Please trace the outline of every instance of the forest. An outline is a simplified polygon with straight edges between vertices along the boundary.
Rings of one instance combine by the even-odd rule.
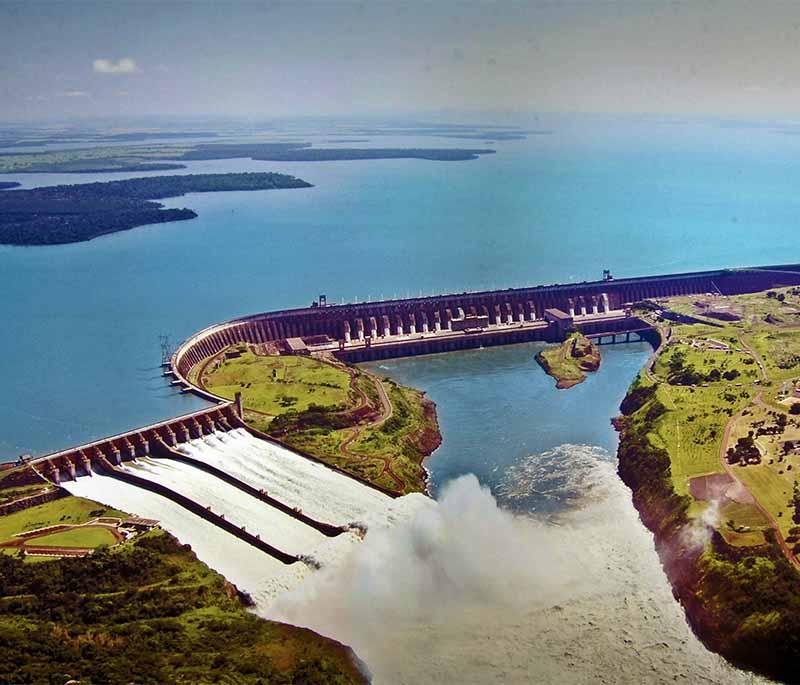
[[[54,186],[25,190],[12,190],[0,193],[0,244],[19,245],[39,245],[60,244],[84,241],[106,234],[126,230],[143,225],[191,219],[197,216],[191,209],[165,208],[155,200],[180,196],[194,192],[241,191],[311,187],[307,182],[288,175],[272,173],[231,173],[222,174],[160,176],[83,184]]]

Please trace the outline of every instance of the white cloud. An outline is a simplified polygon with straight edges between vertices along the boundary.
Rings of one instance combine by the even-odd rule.
[[[126,74],[138,72],[139,69],[134,59],[129,58],[123,58],[116,62],[108,59],[96,59],[93,63],[93,68],[95,72],[109,74]]]

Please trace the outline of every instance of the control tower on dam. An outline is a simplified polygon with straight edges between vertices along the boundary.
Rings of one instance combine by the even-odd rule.
[[[591,335],[641,329],[644,323],[630,315],[630,304],[647,299],[698,294],[734,295],[784,286],[800,285],[800,265],[780,265],[615,279],[606,271],[602,280],[572,284],[560,284],[480,292],[468,292],[407,299],[328,305],[323,296],[310,307],[261,313],[210,326],[185,341],[173,355],[169,365],[176,382],[214,402],[221,399],[198,388],[193,379],[200,365],[237,342],[263,345],[275,352],[300,354],[326,350],[345,360],[353,362],[538,340],[559,341],[573,327]]]

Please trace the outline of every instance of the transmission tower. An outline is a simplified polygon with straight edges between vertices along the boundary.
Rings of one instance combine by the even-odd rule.
[[[161,361],[162,365],[169,363],[172,355],[172,346],[168,335],[159,335],[159,340],[161,351]]]

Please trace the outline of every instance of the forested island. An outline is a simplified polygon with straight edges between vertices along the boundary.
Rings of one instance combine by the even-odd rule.
[[[483,154],[493,154],[495,150],[485,149],[434,148],[314,148],[308,143],[259,143],[225,144],[210,143],[197,146],[180,157],[181,160],[200,160],[248,157],[255,160],[270,161],[325,161],[393,159],[419,159],[435,161],[463,161],[476,159]]]
[[[492,149],[432,148],[315,148],[309,142],[190,143],[174,141],[144,146],[106,146],[30,152],[0,152],[0,173],[96,173],[174,170],[185,168],[184,162],[244,158],[260,161],[325,161],[348,160],[415,159],[434,161],[464,161],[477,159],[481,155],[495,153]],[[122,138],[118,140],[130,142],[137,138]]]
[[[222,174],[161,176],[106,182],[56,186],[25,190],[12,190],[0,193],[0,244],[15,245],[39,245],[60,244],[84,241],[106,234],[149,224],[191,219],[198,215],[189,208],[165,208],[154,200],[175,197],[194,192],[245,191],[312,187],[309,183],[290,175],[271,173],[231,173]]]
[[[19,182],[10,182],[0,181],[0,190],[5,190],[18,187],[21,185]]]

